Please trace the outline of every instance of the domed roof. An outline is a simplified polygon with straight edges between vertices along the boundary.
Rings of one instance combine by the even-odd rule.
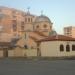
[[[57,35],[57,32],[54,30],[52,30],[49,34],[50,36],[55,35]]]
[[[42,15],[40,16],[38,16],[35,20],[35,22],[50,22],[51,23],[50,19],[46,16]]]

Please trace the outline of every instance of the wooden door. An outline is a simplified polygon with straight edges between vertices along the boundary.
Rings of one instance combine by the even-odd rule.
[[[3,49],[3,55],[4,57],[8,57],[8,49]]]

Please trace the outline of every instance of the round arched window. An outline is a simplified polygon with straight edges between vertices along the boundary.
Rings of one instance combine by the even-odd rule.
[[[60,51],[64,51],[64,45],[61,44],[60,47]]]
[[[66,51],[69,52],[70,50],[70,45],[66,45]]]
[[[47,26],[48,25],[44,24],[44,28],[47,28]]]
[[[39,25],[37,25],[36,28],[39,28]]]

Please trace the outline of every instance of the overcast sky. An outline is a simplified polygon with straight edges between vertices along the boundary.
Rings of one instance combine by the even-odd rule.
[[[62,34],[63,32],[63,27],[70,26],[75,26],[75,0],[0,0],[0,6],[6,6],[12,8],[21,9],[19,10],[27,11],[27,8],[30,7],[30,11],[32,14],[39,15],[41,14],[41,10],[43,10],[43,14],[49,17],[50,19],[53,23],[53,29],[55,29],[58,33]]]

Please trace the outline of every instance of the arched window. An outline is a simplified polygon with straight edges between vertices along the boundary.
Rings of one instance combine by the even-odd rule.
[[[70,50],[70,46],[68,45],[66,45],[66,51],[69,52]]]
[[[44,28],[47,28],[47,26],[48,25],[44,24]]]
[[[17,31],[17,25],[13,24],[13,31]]]
[[[30,22],[30,18],[28,18],[28,22]]]
[[[13,22],[12,27],[13,31],[17,31],[17,20],[12,20],[12,24]]]
[[[37,25],[36,28],[39,28],[39,25]]]
[[[75,45],[72,45],[72,51],[75,51]]]
[[[32,19],[31,17],[31,21],[32,23]]]
[[[60,51],[64,51],[64,46],[62,45],[60,45]]]

